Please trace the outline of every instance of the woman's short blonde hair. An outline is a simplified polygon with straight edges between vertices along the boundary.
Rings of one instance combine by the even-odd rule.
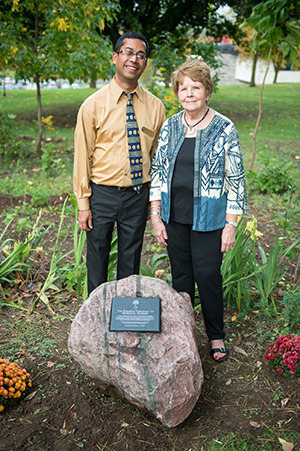
[[[185,76],[189,77],[191,80],[200,82],[204,85],[207,95],[211,95],[213,91],[213,81],[211,77],[210,69],[206,63],[203,61],[197,60],[187,60],[186,62],[179,66],[177,70],[172,73],[173,90],[176,96],[178,97],[179,86]]]

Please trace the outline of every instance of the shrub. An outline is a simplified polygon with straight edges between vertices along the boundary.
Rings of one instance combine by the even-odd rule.
[[[21,154],[24,158],[28,153],[28,147],[25,142],[18,137],[16,137],[12,130],[12,123],[16,116],[11,114],[5,113],[0,113],[0,156],[4,167],[9,167],[14,159],[17,157],[20,158]]]
[[[14,362],[8,361],[2,358],[0,361],[0,412],[4,411],[4,408],[11,405],[20,400],[24,398],[28,390],[32,385],[30,375],[27,370],[22,368]]]
[[[300,331],[300,311],[299,307],[300,299],[300,287],[293,290],[288,286],[281,303],[282,310],[281,313],[285,320],[289,329],[288,332],[296,332]]]
[[[260,173],[256,173],[250,170],[246,171],[247,178],[248,182],[248,186],[252,189],[260,192],[269,194],[274,193],[281,194],[288,191],[294,190],[295,188],[293,181],[288,175],[288,170],[291,166],[291,163],[286,163],[278,165],[273,166],[269,166],[269,162],[266,162],[264,167]]]
[[[264,358],[265,361],[269,362],[272,369],[281,374],[285,377],[290,378],[295,377],[300,377],[300,336],[293,336],[290,334],[284,336],[280,336],[277,340],[274,345],[269,348],[267,353]]]

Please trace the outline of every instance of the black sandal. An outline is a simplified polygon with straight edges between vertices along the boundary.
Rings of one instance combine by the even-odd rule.
[[[215,362],[219,362],[220,363],[226,360],[227,360],[229,352],[228,348],[222,347],[220,348],[215,348],[210,350],[210,353],[212,357]],[[217,352],[224,353],[225,353],[225,356],[222,357],[218,359],[217,360],[214,356]]]

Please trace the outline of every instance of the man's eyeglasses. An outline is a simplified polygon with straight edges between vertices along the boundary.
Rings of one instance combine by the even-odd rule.
[[[128,50],[123,50],[116,52],[117,54],[122,53],[127,56],[130,57],[136,56],[137,60],[142,61],[147,61],[147,57],[140,53],[136,53]]]

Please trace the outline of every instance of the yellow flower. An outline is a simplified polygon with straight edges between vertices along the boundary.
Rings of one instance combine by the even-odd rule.
[[[246,228],[250,233],[251,235],[251,239],[253,239],[258,238],[258,237],[263,235],[263,233],[259,232],[256,227],[257,227],[257,219],[252,214],[252,220],[247,221]]]
[[[14,362],[10,362],[4,359],[0,359],[0,402],[3,402],[0,406],[0,412],[4,410],[4,407],[12,404],[17,401],[17,398],[22,398],[26,391],[27,387],[31,387],[30,375],[27,370],[22,368]]]

